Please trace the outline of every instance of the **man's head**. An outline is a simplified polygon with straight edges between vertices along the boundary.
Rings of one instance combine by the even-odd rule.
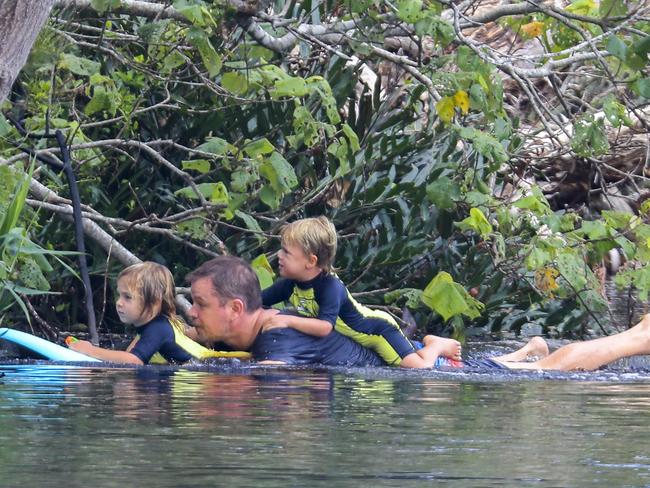
[[[325,216],[314,218],[307,218],[295,221],[285,226],[281,232],[281,242],[282,248],[279,254],[280,274],[286,278],[303,280],[306,267],[308,275],[310,267],[316,267],[325,272],[331,272],[333,265],[337,247],[337,238],[335,226]]]
[[[190,314],[202,339],[213,341],[218,340],[228,341],[236,332],[232,325],[242,323],[240,319],[260,309],[262,305],[260,285],[257,276],[249,264],[239,258],[232,256],[220,256],[204,263],[194,271],[187,275],[187,279],[191,285],[193,303]]]

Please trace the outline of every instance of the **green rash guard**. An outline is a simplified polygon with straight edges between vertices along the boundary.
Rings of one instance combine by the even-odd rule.
[[[411,342],[406,338],[393,318],[385,312],[373,310],[358,303],[351,295],[343,283],[335,274],[323,272],[314,279],[304,282],[287,279],[280,279],[262,292],[263,304],[269,306],[284,302],[302,316],[317,318],[329,322],[340,333],[351,338],[360,344],[373,350],[389,365],[398,366],[403,358],[416,351]]]

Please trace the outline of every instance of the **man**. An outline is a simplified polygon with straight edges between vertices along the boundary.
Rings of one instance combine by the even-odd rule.
[[[238,350],[250,350],[255,360],[267,363],[286,364],[315,364],[350,366],[380,366],[385,364],[376,354],[335,331],[323,337],[311,336],[290,328],[275,328],[263,332],[263,325],[279,312],[262,309],[261,292],[257,276],[251,267],[242,259],[231,256],[221,256],[205,263],[186,277],[191,284],[193,303],[189,314],[195,325],[199,340],[203,342],[221,341]],[[433,366],[440,355],[452,357],[457,353],[458,343],[454,340],[428,336],[421,351],[429,367]]]
[[[262,333],[262,325],[278,311],[262,309],[261,292],[257,276],[249,265],[241,259],[231,256],[221,256],[205,263],[188,275],[194,304],[190,311],[200,339],[207,341],[222,341],[239,350],[250,350],[255,359],[262,362],[280,364],[301,364],[318,363],[328,365],[366,366],[385,365],[376,354],[334,331],[325,337],[310,336],[289,328],[276,328]],[[524,347],[513,353],[492,359],[505,367],[515,369],[582,370],[593,370],[616,360],[634,355],[650,354],[650,313],[634,327],[616,335],[566,345],[549,355],[545,342],[540,338],[534,338]],[[426,356],[434,361],[447,347],[435,339],[425,344]],[[546,356],[534,362],[521,362],[531,355]]]

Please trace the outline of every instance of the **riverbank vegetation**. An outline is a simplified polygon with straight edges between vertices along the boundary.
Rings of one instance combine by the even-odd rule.
[[[603,294],[603,277],[610,260],[618,260],[616,282],[629,294],[631,315],[644,309],[650,289],[649,108],[650,7],[644,1],[598,0],[535,2],[396,0],[238,2],[97,0],[56,2],[0,114],[0,190],[2,234],[0,244],[0,303],[3,325],[27,322],[45,335],[88,326],[83,284],[76,272],[75,247],[69,184],[59,169],[65,159],[54,135],[58,129],[65,138],[79,186],[94,307],[102,331],[121,330],[112,312],[112,284],[119,269],[142,258],[169,265],[180,286],[186,273],[211,256],[229,252],[254,261],[263,282],[272,281],[278,231],[284,223],[300,217],[324,214],[333,220],[339,232],[338,273],[360,301],[389,310],[407,325],[418,324],[421,331],[453,334],[514,332],[529,323],[549,335],[564,336],[607,333],[614,326]]]

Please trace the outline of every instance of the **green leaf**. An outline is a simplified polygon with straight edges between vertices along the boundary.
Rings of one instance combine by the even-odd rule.
[[[575,232],[583,235],[592,240],[600,239],[609,237],[608,227],[601,221],[597,220],[595,221],[583,221],[581,228]]]
[[[358,136],[350,126],[346,122],[342,126],[343,131],[349,141],[350,147],[354,153],[360,150],[360,146]]]
[[[417,308],[422,301],[422,295],[423,291],[415,288],[402,288],[389,292],[384,295],[384,302],[388,304],[398,304],[401,300],[405,298],[406,300],[405,306],[409,308]]]
[[[492,226],[487,219],[481,210],[477,208],[470,208],[470,216],[460,222],[455,223],[462,230],[472,230],[480,234],[482,238],[487,238],[492,231]]]
[[[99,73],[101,64],[86,58],[78,57],[72,54],[63,54],[60,59],[58,65],[59,68],[66,69],[75,74],[82,76],[91,76],[92,74]]]
[[[221,71],[222,63],[220,55],[216,52],[207,35],[204,31],[197,27],[193,27],[189,29],[187,36],[188,41],[198,50],[202,60],[211,78],[214,77]]]
[[[528,270],[535,270],[539,269],[548,264],[551,260],[551,254],[545,250],[538,247],[532,245],[526,257],[525,262]]]
[[[434,205],[440,209],[451,209],[455,207],[455,202],[460,198],[461,194],[460,188],[456,182],[445,176],[443,176],[427,185],[426,190],[427,197]]]
[[[627,115],[626,112],[625,106],[619,103],[613,95],[607,96],[603,104],[603,108],[608,121],[615,127],[621,127],[621,125],[631,126],[632,122]]]
[[[326,114],[331,124],[337,124],[341,121],[339,113],[335,98],[331,95],[331,90],[327,84],[328,90],[323,90],[317,87],[316,91],[320,94],[322,103],[325,109]]]
[[[257,173],[253,171],[249,168],[244,168],[234,171],[231,175],[231,182],[230,187],[233,191],[244,192],[248,191],[249,185],[253,185],[258,179]]]
[[[647,303],[650,292],[650,266],[644,266],[637,269],[628,269],[618,273],[615,277],[615,281],[619,287],[627,286],[628,284],[632,284],[637,290],[639,294],[639,297],[642,303]]]
[[[241,95],[246,93],[248,89],[248,81],[245,76],[237,72],[233,71],[224,74],[221,79],[221,86],[225,89],[232,93],[236,94]]]
[[[2,113],[0,113],[0,137],[3,137],[7,135],[12,129],[12,127],[6,119]]]
[[[400,0],[398,3],[398,9],[397,16],[402,20],[408,23],[414,23],[420,19],[422,10],[422,0]]]
[[[459,135],[464,139],[469,140],[473,143],[474,148],[487,159],[495,163],[495,169],[497,169],[500,164],[508,161],[509,157],[502,144],[494,137],[482,131],[468,127],[463,127],[458,130]]]
[[[210,171],[211,167],[210,162],[204,159],[199,159],[195,160],[186,160],[182,161],[182,166],[183,170],[193,170],[198,172],[204,174]]]
[[[422,293],[422,299],[423,303],[440,315],[446,321],[455,316],[463,314],[471,318],[475,318],[480,316],[481,311],[484,307],[482,303],[476,300],[461,286],[453,281],[453,278],[447,272],[440,272],[431,281]]]
[[[255,218],[248,214],[239,210],[235,211],[235,215],[243,221],[247,229],[258,232],[254,235],[257,236],[258,242],[262,242],[267,239],[262,235],[262,230],[259,224]]]
[[[622,61],[625,61],[627,53],[627,47],[625,43],[621,39],[614,35],[609,38],[606,49],[610,53]]]
[[[212,183],[206,183],[197,184],[196,187],[203,197],[215,203],[228,203],[228,196],[226,188],[222,182]],[[191,199],[197,199],[199,198],[195,191],[192,187],[188,186],[174,192],[175,195],[182,196]]]
[[[260,174],[269,180],[270,184],[277,193],[284,194],[296,186],[298,182],[294,169],[279,152],[273,152],[271,156],[263,161],[260,167]]]
[[[633,214],[627,212],[606,210],[602,212],[602,216],[606,223],[610,226],[618,230],[622,230],[630,226],[631,222],[635,217]]]
[[[162,73],[171,73],[171,71],[179,66],[183,65],[186,61],[185,57],[179,52],[175,50],[173,50],[164,57],[162,68]]]
[[[363,13],[367,13],[367,10],[374,4],[374,0],[356,0],[350,3],[351,12],[359,14]]]
[[[101,14],[109,10],[119,8],[121,4],[121,0],[91,0],[90,4],[92,8]]]
[[[632,49],[639,57],[643,59],[647,62],[648,58],[648,54],[650,53],[650,36],[646,36],[638,40],[633,44]]]
[[[599,9],[599,13],[602,18],[611,17],[615,17],[624,16],[627,14],[628,10],[623,0],[600,0]]]
[[[175,226],[176,230],[181,234],[188,235],[195,239],[204,240],[208,237],[209,233],[209,229],[205,224],[205,220],[201,218],[194,218],[178,222]]]
[[[550,207],[547,201],[541,192],[536,192],[514,202],[513,205],[518,208],[530,210],[534,213],[538,215],[546,215],[551,213]]]
[[[571,285],[572,289],[579,292],[584,288],[587,283],[587,272],[590,272],[586,266],[585,262],[582,256],[575,252],[567,251],[559,254],[556,259],[558,269],[565,280]]]
[[[31,169],[30,172],[18,182],[12,197],[0,222],[0,236],[4,236],[9,233],[10,230],[16,227],[18,220],[23,209],[29,188],[29,183],[31,179]],[[6,205],[5,201],[2,205]]]
[[[251,266],[256,273],[260,282],[261,289],[267,288],[272,285],[275,277],[275,274],[265,254],[261,254],[255,258],[251,262]]]
[[[266,138],[263,138],[250,142],[245,145],[243,149],[251,158],[255,158],[260,155],[264,155],[272,153],[275,149],[273,145]]]
[[[631,86],[632,90],[637,94],[643,98],[650,99],[650,78],[643,78],[635,81]]]
[[[452,25],[442,19],[431,11],[425,11],[419,15],[419,20],[416,21],[415,26],[416,35],[423,36],[428,35],[433,37],[435,41],[443,47],[448,46],[454,39],[455,33]]]
[[[462,200],[469,205],[473,207],[485,206],[489,204],[492,199],[491,195],[487,195],[481,192],[477,191],[469,191],[463,194],[461,191]]]
[[[174,8],[189,20],[192,24],[196,25],[201,26],[206,24],[201,6],[197,4],[191,3],[186,0],[175,0],[173,3]]]
[[[260,191],[259,196],[261,201],[269,207],[274,210],[278,208],[280,203],[280,197],[270,184],[263,187]]]
[[[609,149],[609,144],[605,130],[604,119],[594,120],[593,115],[579,119],[575,124],[575,133],[572,142],[572,148],[577,155],[584,157],[596,157],[605,154]]]
[[[210,195],[209,199],[211,203],[218,204],[228,205],[230,200],[226,186],[223,182],[217,182],[214,186],[212,193]]]
[[[310,91],[304,79],[297,77],[291,77],[293,78],[282,79],[275,82],[272,90],[270,90],[271,97],[274,99],[278,99],[282,97],[301,97],[307,95]]]
[[[336,177],[340,177],[346,175],[350,170],[350,166],[348,150],[349,146],[345,139],[334,139],[330,144],[327,149],[328,154],[332,154],[337,158],[339,162],[339,166],[335,174]]]
[[[93,98],[88,103],[84,109],[84,113],[87,115],[92,115],[99,112],[105,111],[112,112],[114,115],[116,108],[113,104],[115,99],[114,94],[107,92],[104,87],[96,85],[93,89]]]
[[[228,152],[232,146],[225,140],[217,137],[210,137],[202,144],[197,147],[196,150],[199,151],[212,154],[216,156],[225,156]]]

